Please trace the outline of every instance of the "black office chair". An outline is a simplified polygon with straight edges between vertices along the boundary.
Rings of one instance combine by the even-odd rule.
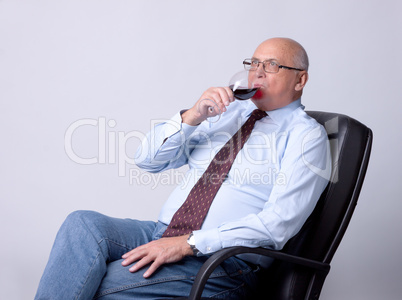
[[[345,232],[354,211],[367,169],[372,145],[372,131],[366,126],[352,118],[340,114],[312,111],[306,112],[326,128],[330,142],[333,167],[332,176],[315,209],[298,234],[288,241],[283,250],[277,251],[259,248],[236,247],[223,249],[210,257],[199,271],[190,293],[189,300],[201,299],[202,291],[209,276],[216,267],[226,259],[232,256],[244,253],[254,253],[269,256],[275,259],[271,267],[261,274],[261,283],[253,299],[296,300],[302,299],[306,300],[318,299],[326,277],[330,269],[330,263],[337,248]]]

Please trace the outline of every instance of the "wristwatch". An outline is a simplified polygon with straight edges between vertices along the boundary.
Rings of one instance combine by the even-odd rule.
[[[201,252],[196,248],[195,243],[195,238],[193,234],[193,232],[191,232],[188,239],[187,238],[187,242],[190,246],[193,252],[194,256],[199,256],[197,255]]]

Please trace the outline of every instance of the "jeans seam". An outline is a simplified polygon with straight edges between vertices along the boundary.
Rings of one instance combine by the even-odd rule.
[[[113,288],[106,290],[96,294],[94,297],[94,299],[110,294],[134,288],[156,284],[172,281],[179,281],[187,280],[194,281],[196,276],[170,276],[172,277],[167,277],[156,279],[149,279],[145,281],[145,280],[140,282]],[[210,278],[215,278],[227,276],[229,275],[225,272],[219,272],[211,274]]]
[[[86,277],[84,283],[83,281],[82,287],[78,294],[77,293],[77,297],[74,299],[79,299],[80,296],[84,288],[84,287],[86,284],[95,265],[97,260],[99,257],[101,253],[101,251],[98,251],[98,252],[88,273]]]
[[[125,290],[142,286],[151,285],[163,282],[174,281],[188,279],[192,278],[191,277],[181,276],[175,276],[171,277],[167,277],[154,280],[151,279],[146,281],[142,281],[140,282],[114,288],[102,291],[102,292],[95,295],[94,299],[98,298],[105,295],[114,293]]]
[[[121,247],[125,248],[127,252],[133,249],[128,246],[107,238],[103,238],[102,240],[98,242],[98,245],[104,241],[108,243],[111,243]],[[109,246],[107,247],[108,249],[108,253],[110,259],[111,256],[110,250],[111,252],[111,250]]]
[[[224,294],[229,292],[233,292],[245,287],[245,283],[243,281],[240,285],[234,288],[225,290],[226,291],[221,291],[217,293],[210,295],[209,298],[213,298]]]
[[[94,296],[94,299],[111,294],[127,290],[144,286],[150,286],[156,284],[173,281],[180,281],[187,280],[194,281],[196,276],[196,275],[187,276],[181,275],[172,276],[155,279],[149,279],[139,282],[112,288],[102,291],[98,293]],[[226,270],[218,272],[212,273],[209,278],[229,277],[234,277],[243,276],[253,272],[253,271],[249,266],[241,267],[238,263],[236,259],[233,259],[232,262],[235,266],[236,270],[229,273]],[[218,295],[221,293],[226,293],[232,291],[236,291],[244,286],[244,282],[237,287],[223,291],[222,291],[214,295]]]
[[[123,247],[127,249],[131,249],[131,247],[129,247],[129,246],[115,241],[107,238],[104,239],[104,240],[112,243],[119,246]]]

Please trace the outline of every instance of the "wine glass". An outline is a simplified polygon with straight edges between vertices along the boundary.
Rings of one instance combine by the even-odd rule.
[[[248,70],[243,70],[233,75],[229,82],[229,87],[233,92],[235,99],[240,100],[247,100],[251,98],[255,95],[259,88],[254,86],[253,82],[249,82]],[[219,107],[214,100],[210,99],[202,99],[199,104],[198,111],[202,114],[208,115],[207,119],[209,123],[214,123],[218,121],[222,112]]]
[[[238,100],[247,100],[251,98],[255,95],[258,90],[258,88],[254,87],[254,83],[249,81],[248,75],[249,71],[245,70],[243,70],[233,75],[229,82],[229,88],[233,91],[234,97]]]

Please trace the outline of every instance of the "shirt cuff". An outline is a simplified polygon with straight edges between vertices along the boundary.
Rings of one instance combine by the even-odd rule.
[[[197,127],[198,126],[192,126],[188,124],[182,122],[182,116],[181,118],[182,113],[186,110],[182,110],[174,115],[170,120],[169,123],[173,126],[167,126],[164,134],[164,138],[175,139],[176,143],[180,144],[184,141],[194,132]],[[176,134],[179,133],[180,131],[180,134]]]
[[[220,237],[220,233],[217,227],[212,229],[194,231],[193,233],[195,241],[195,245],[198,250],[203,254],[210,254],[222,249],[222,246]]]

